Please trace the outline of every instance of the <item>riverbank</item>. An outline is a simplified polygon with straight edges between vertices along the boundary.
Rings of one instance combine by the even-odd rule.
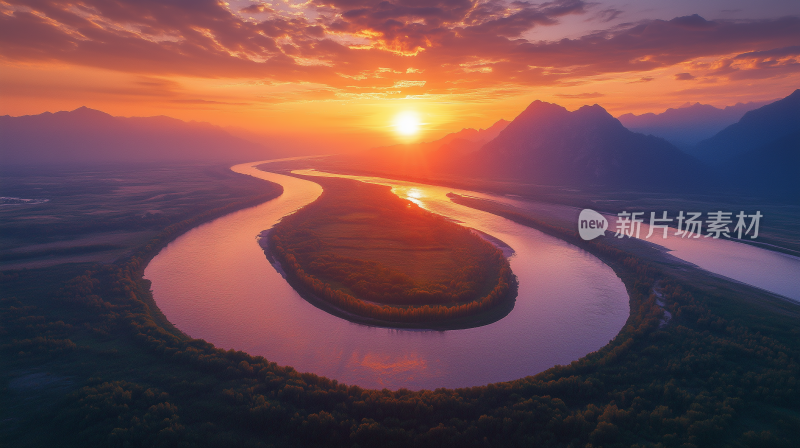
[[[259,240],[270,262],[280,261],[276,268],[309,303],[332,314],[360,324],[384,327],[434,329],[438,330],[472,328],[497,321],[513,310],[516,284],[503,250],[474,231],[448,221],[392,194],[387,187],[334,178],[313,178],[325,189],[318,200],[284,219]]]
[[[339,174],[359,176],[378,177],[471,191],[484,192],[529,201],[573,207],[579,210],[587,208],[614,215],[623,210],[646,211],[667,211],[670,216],[676,216],[680,210],[693,210],[706,211],[725,210],[735,212],[741,210],[760,210],[765,217],[762,221],[757,242],[745,239],[738,242],[777,252],[796,256],[800,251],[800,228],[796,224],[800,218],[800,205],[773,201],[768,198],[752,197],[743,197],[739,195],[706,195],[699,193],[679,195],[648,191],[613,190],[581,190],[556,186],[538,185],[473,178],[467,179],[443,176],[437,177],[417,177],[382,171],[355,168],[338,163],[335,158],[329,157],[306,161],[274,165],[269,169],[313,169]]]
[[[482,314],[440,322],[430,322],[416,323],[396,322],[371,318],[348,312],[331,304],[317,295],[309,288],[295,277],[287,273],[279,260],[275,258],[269,246],[268,237],[271,229],[263,231],[259,236],[259,244],[268,260],[275,269],[297,292],[300,296],[314,306],[333,315],[353,323],[372,327],[427,330],[438,331],[459,330],[479,327],[499,321],[506,316],[513,310],[518,286],[516,280],[512,284],[512,289],[509,293],[508,299],[496,307]]]
[[[770,295],[779,300],[800,301],[797,288],[786,280],[798,269],[797,259],[787,255],[780,255],[774,251],[760,251],[749,246],[741,246],[732,241],[716,241],[712,239],[684,240],[677,237],[663,242],[658,238],[651,240],[632,238],[613,238],[610,230],[606,236],[593,240],[634,255],[638,258],[657,265],[666,272],[694,284],[701,285],[709,291],[734,287],[743,291],[756,288],[764,294]],[[554,228],[561,232],[574,233],[576,220],[548,220],[540,210],[520,208],[493,200],[450,193],[448,197],[455,203],[491,213],[544,231]],[[742,261],[748,261],[758,267],[745,270],[741,269]],[[592,243],[577,239],[574,244],[581,247]],[[613,226],[613,217],[609,217],[609,227]],[[762,266],[771,266],[766,271]]]

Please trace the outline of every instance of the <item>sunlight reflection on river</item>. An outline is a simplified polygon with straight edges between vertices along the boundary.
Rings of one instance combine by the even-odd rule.
[[[445,331],[396,330],[355,324],[321,311],[301,298],[268,262],[255,237],[276,223],[281,217],[314,200],[322,191],[317,183],[255,169],[261,162],[238,165],[232,170],[284,185],[284,195],[264,204],[227,215],[191,230],[171,243],[154,258],[145,271],[158,306],[174,325],[192,337],[202,338],[222,348],[242,350],[303,371],[311,372],[344,382],[370,388],[409,389],[474,386],[533,375],[557,364],[566,364],[607,344],[619,331],[629,315],[628,296],[622,283],[610,268],[591,255],[564,242],[502,218],[452,203],[445,194],[457,190],[403,182],[392,185],[396,194],[417,201],[421,206],[501,239],[517,252],[509,261],[521,285],[513,312],[499,321],[479,328]]]

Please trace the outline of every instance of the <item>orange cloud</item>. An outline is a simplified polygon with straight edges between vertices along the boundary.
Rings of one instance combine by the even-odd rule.
[[[663,104],[663,108],[689,101],[746,101],[784,97],[799,69],[800,17],[749,20],[706,20],[696,15],[664,20],[647,20],[619,24],[630,13],[579,0],[560,0],[537,4],[511,0],[315,0],[299,3],[201,0],[0,0],[0,60],[4,66],[4,113],[67,109],[88,105],[119,114],[161,114],[245,126],[253,130],[302,128],[313,115],[316,128],[327,126],[332,132],[383,132],[398,108],[414,106],[429,113],[430,133],[468,126],[485,127],[500,118],[512,118],[533,99],[556,101],[568,107],[578,107],[591,98],[601,98],[605,107],[615,112],[645,111]],[[584,32],[550,41],[532,40],[543,27],[553,30],[565,23],[584,23]],[[697,80],[686,83],[686,72]],[[595,25],[608,28],[591,31]]]
[[[698,58],[740,52],[736,69],[722,68],[716,75],[753,78],[776,76],[798,69],[792,44],[800,40],[800,17],[752,21],[708,21],[696,15],[668,20],[653,20],[554,42],[532,42],[519,37],[532,27],[553,25],[566,15],[587,13],[586,2],[570,0],[533,5],[521,2],[451,0],[417,1],[336,0],[323,3],[308,2],[300,14],[288,14],[259,2],[235,12],[216,1],[173,2],[108,0],[87,0],[79,2],[5,0],[0,18],[0,54],[8,61],[56,61],[146,75],[251,78],[320,83],[346,93],[363,93],[364,88],[378,90],[396,86],[399,95],[444,94],[505,83],[532,86],[557,85],[579,77],[654,70]],[[382,67],[390,68],[379,76],[367,75]],[[745,68],[741,58],[757,61]],[[257,12],[258,21],[246,17]]]

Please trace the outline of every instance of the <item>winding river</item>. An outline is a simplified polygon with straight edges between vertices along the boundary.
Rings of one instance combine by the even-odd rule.
[[[160,309],[175,326],[191,337],[205,339],[220,348],[242,350],[274,362],[367,388],[412,389],[467,387],[519,378],[546,370],[555,365],[568,363],[604,346],[620,331],[629,314],[628,297],[623,284],[610,268],[593,256],[565,242],[497,216],[455,204],[446,197],[448,192],[483,197],[490,196],[456,189],[372,178],[359,179],[391,186],[396,195],[412,200],[422,207],[505,241],[515,252],[509,260],[520,285],[515,307],[508,316],[490,325],[470,329],[446,331],[388,329],[355,324],[322,311],[303,300],[269,264],[255,237],[287,215],[318,198],[323,189],[314,182],[255,169],[265,161],[234,166],[233,171],[281,184],[285,190],[281,196],[258,206],[238,211],[192,229],[169,244],[147,266],[144,276],[152,282],[153,295]]]
[[[444,194],[457,190],[403,183],[402,190],[429,209],[501,239],[516,251],[509,262],[520,283],[514,311],[500,321],[478,328],[449,331],[399,330],[359,325],[328,314],[303,300],[268,262],[255,237],[283,217],[317,198],[322,190],[316,183],[253,168],[262,162],[237,165],[232,170],[284,185],[284,195],[258,206],[234,212],[193,229],[173,241],[152,260],[145,270],[145,277],[151,281],[154,297],[161,311],[175,326],[193,338],[203,338],[221,348],[242,350],[278,363],[363,387],[416,390],[443,387],[465,387],[515,379],[534,374],[558,364],[566,364],[604,346],[620,331],[629,314],[628,296],[621,281],[610,268],[591,255],[557,239],[499,217],[452,203]]]
[[[639,234],[635,238],[657,245],[674,257],[730,280],[747,284],[800,303],[800,257],[784,253],[764,249],[725,238],[716,239],[703,236],[696,238],[682,238],[674,234],[675,228],[671,229],[665,239],[661,230],[657,230],[648,238],[650,226],[642,222]],[[571,206],[517,199],[511,196],[503,196],[458,190],[444,187],[436,187],[373,177],[324,173],[313,170],[297,170],[297,174],[340,177],[391,186],[396,194],[411,200],[423,207],[450,217],[453,210],[449,201],[441,195],[451,191],[469,196],[487,199],[540,215],[558,219],[563,226],[577,225],[581,209]],[[604,214],[609,224],[605,237],[612,238],[617,227],[617,215]],[[727,210],[735,215],[738,210]],[[747,210],[752,214],[756,210]]]

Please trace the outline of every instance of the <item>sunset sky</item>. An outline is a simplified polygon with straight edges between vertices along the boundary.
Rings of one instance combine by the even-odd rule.
[[[782,98],[800,86],[800,4],[796,0],[774,1],[559,1],[539,3],[517,1],[419,0],[238,1],[176,0],[88,0],[82,1],[0,0],[0,79],[2,83],[0,114],[21,115],[88,107],[123,116],[164,115],[231,126],[266,135],[316,134],[358,139],[358,145],[385,144],[403,140],[395,117],[418,116],[421,132],[413,137],[427,141],[464,127],[487,127],[500,118],[512,119],[534,99],[558,103],[570,109],[596,102],[613,114],[657,112],[692,101],[720,106]]]

